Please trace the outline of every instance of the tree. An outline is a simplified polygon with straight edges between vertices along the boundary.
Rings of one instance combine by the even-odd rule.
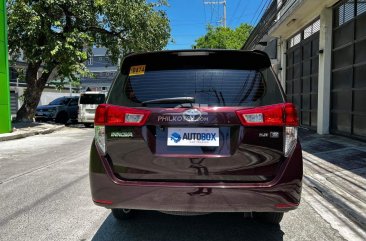
[[[78,75],[87,73],[84,63],[91,52],[92,46],[103,46],[107,48],[111,59],[115,64],[122,53],[159,50],[165,47],[170,37],[170,26],[165,12],[160,7],[168,3],[164,0],[159,0],[155,2],[143,0],[49,0],[8,0],[7,5],[9,33],[9,44],[10,54],[14,60],[22,53],[27,63],[27,68],[25,74],[25,80],[27,84],[27,88],[24,94],[24,103],[17,113],[16,121],[28,121],[33,119],[38,102],[51,73],[55,74],[60,79],[66,78],[75,81]]]
[[[195,40],[196,44],[195,47],[199,49],[201,48],[222,49],[240,49],[244,44],[253,28],[251,25],[246,24],[242,24],[235,29],[228,28],[222,27],[213,27],[212,25],[208,25],[207,29],[207,33],[203,36]]]

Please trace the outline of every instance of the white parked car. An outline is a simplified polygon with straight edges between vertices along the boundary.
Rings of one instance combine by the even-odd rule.
[[[80,94],[79,102],[78,121],[80,123],[84,124],[86,128],[87,127],[90,127],[94,122],[94,118],[96,109],[99,104],[105,103],[105,97],[106,93],[104,92],[91,91],[89,92],[85,92]]]

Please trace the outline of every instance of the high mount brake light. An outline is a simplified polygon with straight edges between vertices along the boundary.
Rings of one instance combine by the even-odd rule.
[[[95,116],[95,122],[94,120],[96,126],[141,126],[145,124],[151,112],[147,110],[143,110],[125,107],[116,106],[112,105],[104,104],[100,104],[97,108]]]
[[[240,110],[236,111],[237,116],[238,116],[241,122],[245,126],[298,126],[298,120],[295,108],[293,104],[289,103],[279,104],[273,105],[254,108]]]

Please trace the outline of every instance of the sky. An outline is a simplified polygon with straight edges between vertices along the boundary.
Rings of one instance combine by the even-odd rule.
[[[166,10],[170,21],[172,39],[175,41],[168,44],[167,49],[191,49],[195,42],[195,40],[206,33],[206,27],[209,23],[214,26],[218,26],[222,23],[218,22],[223,18],[223,6],[216,4],[204,4],[204,2],[218,2],[223,0],[168,0],[169,6]],[[270,4],[271,0],[227,0],[227,26],[234,29],[242,23],[247,23],[255,26],[266,8]]]

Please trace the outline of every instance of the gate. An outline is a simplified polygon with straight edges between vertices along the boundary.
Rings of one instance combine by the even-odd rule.
[[[318,19],[289,40],[288,45],[286,67],[286,87],[287,101],[292,102],[296,105],[298,112],[301,125],[312,129],[316,129],[317,125],[318,86],[319,49],[319,36],[320,22]]]
[[[333,33],[332,70],[331,99],[331,122],[330,129],[332,133],[347,135],[357,137],[364,139],[366,138],[366,0],[351,1],[343,1],[334,8]]]

